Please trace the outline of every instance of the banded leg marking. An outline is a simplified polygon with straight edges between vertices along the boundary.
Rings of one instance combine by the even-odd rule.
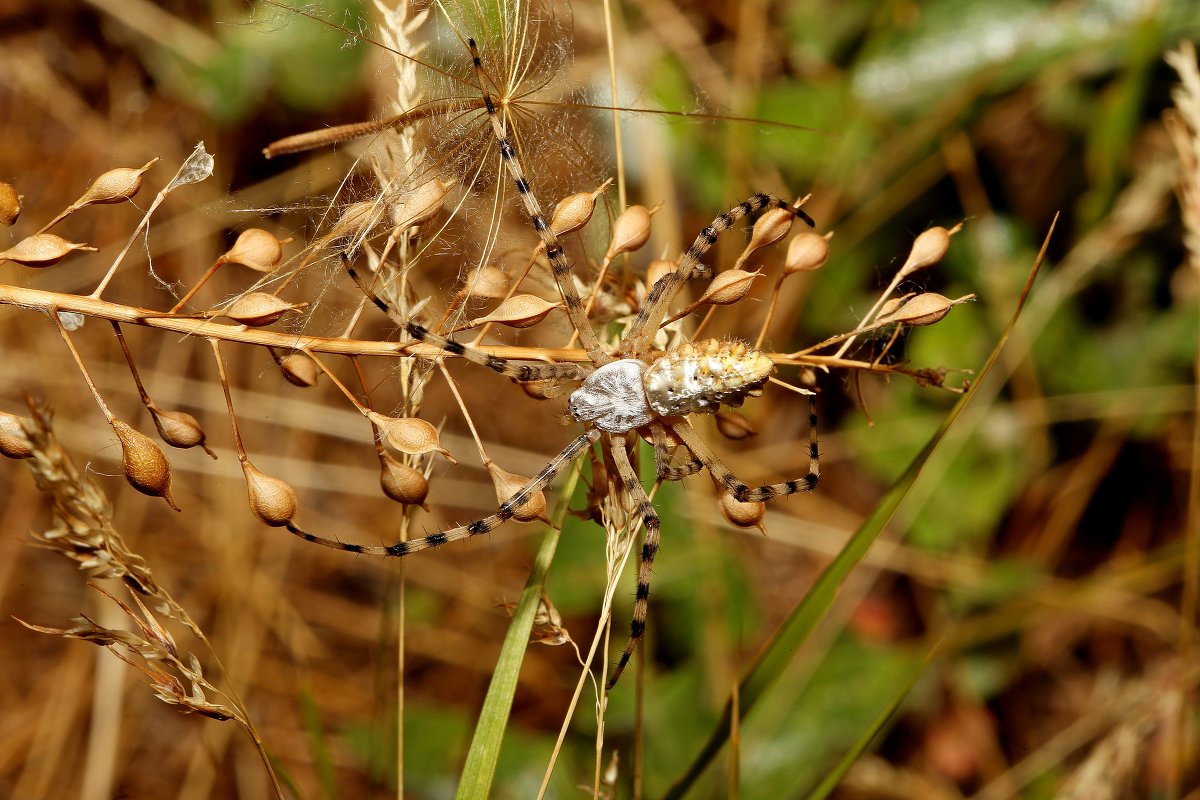
[[[660,520],[629,458],[625,445],[625,437],[612,435],[609,439],[611,453],[626,495],[644,528],[643,544],[638,563],[637,586],[632,616],[630,637],[606,684],[606,691],[611,690],[628,664],[632,655],[644,638],[654,558],[660,546]]]
[[[815,227],[813,220],[806,213],[783,200],[766,193],[757,193],[717,217],[699,233],[680,261],[676,270],[665,275],[653,285],[636,319],[619,351],[622,356],[637,356],[649,349],[674,297],[692,276],[703,257],[723,233],[731,228],[740,219],[768,207],[787,210],[811,227]]]
[[[504,163],[535,229],[546,248],[546,255],[569,317],[580,338],[580,342],[595,366],[601,366],[616,359],[603,351],[596,335],[585,313],[581,299],[571,278],[572,266],[555,233],[546,219],[526,177],[516,152],[501,122],[491,96],[484,86],[484,74],[478,48],[471,38],[468,43],[488,116]]]
[[[531,381],[551,379],[562,380],[574,380],[581,377],[580,366],[571,363],[526,365],[518,364],[493,356],[444,336],[431,332],[419,325],[403,318],[393,307],[377,295],[364,277],[359,274],[346,254],[342,253],[343,264],[348,274],[368,299],[380,310],[405,329],[414,339],[432,344],[448,353],[485,367],[519,381]]]
[[[655,457],[657,474],[661,480],[681,480],[701,470],[704,465],[685,447],[681,448],[688,454],[688,461],[677,466],[672,465],[673,456],[679,449],[672,449],[667,437],[662,423],[656,420],[650,424]]]
[[[808,474],[800,478],[774,484],[752,487],[741,481],[712,451],[689,423],[685,420],[672,421],[669,426],[705,466],[717,481],[725,487],[735,499],[741,502],[762,502],[781,496],[802,492],[811,492],[816,487],[820,475],[817,430],[817,419],[815,399],[810,397],[809,430],[809,454],[810,462]]]
[[[377,556],[399,557],[491,532],[514,515],[515,511],[525,504],[534,493],[541,490],[554,480],[558,473],[599,437],[600,431],[592,428],[570,443],[545,467],[516,493],[502,504],[494,514],[466,525],[431,534],[419,539],[397,542],[387,546],[354,544],[309,533],[288,522],[284,526],[290,532],[306,541],[337,550]]]

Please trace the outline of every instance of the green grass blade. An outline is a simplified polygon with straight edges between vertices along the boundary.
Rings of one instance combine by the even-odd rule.
[[[793,609],[777,629],[739,683],[738,720],[743,719],[767,694],[818,624],[830,610],[844,581],[882,532],[913,485],[926,464],[995,364],[1014,327],[1029,294],[1044,256],[1046,244],[1053,229],[1053,224],[1028,278],[1013,315],[971,388],[960,398],[926,445],[891,486],[872,512],[818,579],[812,588]],[[727,741],[732,724],[733,706],[731,701],[726,704],[713,732],[687,770],[664,795],[665,800],[681,799],[715,759]]]
[[[879,733],[892,717],[919,679],[934,660],[940,648],[940,641],[931,648],[924,658],[912,665],[909,679],[902,684],[891,700],[875,719],[863,732],[855,743],[832,770],[828,772],[815,790],[809,795],[808,800],[823,800],[830,795],[856,761],[867,749]]]
[[[543,593],[545,580],[560,538],[561,524],[578,478],[578,471],[573,469],[561,493],[561,505],[555,516],[557,527],[548,529],[537,554],[533,568],[514,612],[475,730],[456,794],[457,800],[483,800],[489,797],[524,655],[529,645],[529,639],[538,605]]]

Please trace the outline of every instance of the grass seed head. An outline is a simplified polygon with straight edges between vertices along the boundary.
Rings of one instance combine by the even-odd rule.
[[[266,475],[253,466],[247,459],[241,464],[247,483],[249,502],[252,513],[268,526],[281,527],[291,522],[296,513],[298,505],[297,496],[293,488],[286,482]]]
[[[85,244],[70,242],[54,234],[46,233],[39,233],[25,238],[7,250],[0,252],[0,262],[7,260],[21,264],[28,267],[41,268],[52,266],[72,252],[77,250],[94,252],[98,249]]]
[[[30,458],[33,454],[32,446],[25,429],[23,422],[28,422],[32,425],[32,421],[7,412],[0,412],[0,453],[8,458],[19,459]]]
[[[122,446],[125,476],[128,482],[138,491],[144,494],[163,498],[173,510],[180,511],[170,495],[171,481],[171,471],[170,464],[162,450],[150,439],[119,419],[112,419],[111,424]]]
[[[6,182],[0,181],[0,223],[9,228],[15,224],[21,213],[21,202],[22,196],[18,195],[14,187]]]
[[[283,259],[283,242],[266,230],[255,228],[248,228],[240,234],[232,247],[220,257],[224,262],[240,264],[260,272],[269,273],[275,270]]]
[[[405,505],[418,505],[428,512],[429,508],[425,501],[429,490],[429,482],[422,473],[381,449],[379,455],[381,471],[380,479],[382,491],[388,498]]]

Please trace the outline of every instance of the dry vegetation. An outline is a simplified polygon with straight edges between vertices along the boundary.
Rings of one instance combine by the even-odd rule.
[[[1200,258],[1200,88],[1193,17],[1170,3],[1128,11],[1046,5],[1005,12],[983,2],[919,6],[645,2],[539,6],[527,20],[466,2],[428,9],[332,2],[292,9],[114,1],[100,5],[16,3],[0,16],[0,453],[1,700],[0,795],[19,797],[423,797],[468,796],[475,756],[504,740],[491,797],[738,797],[989,798],[1196,796],[1196,611],[1200,590],[1200,438],[1196,427]],[[705,334],[760,344],[785,382],[819,390],[822,465],[819,491],[767,504],[735,502],[702,474],[656,485],[650,444],[640,447],[642,473],[663,519],[646,645],[610,696],[598,689],[627,632],[636,537],[619,502],[611,458],[592,454],[495,532],[400,560],[337,552],[288,536],[289,529],[368,546],[421,537],[490,514],[571,439],[560,380],[523,385],[409,338],[395,320],[407,318],[520,363],[586,363],[544,255],[502,167],[463,42],[478,37],[492,85],[536,193],[564,233],[590,320],[610,348],[624,336],[652,286],[715,215],[756,190],[806,196],[814,233],[777,208],[723,235],[655,343],[669,349]],[[693,422],[742,479],[776,481],[806,472],[808,399],[773,382],[743,408]],[[408,112],[410,122],[301,156],[262,159],[262,147],[289,135]],[[1011,337],[1005,328],[1057,213],[1042,274]],[[612,143],[612,81],[621,105],[671,113],[618,113],[623,149]],[[972,381],[998,342],[1007,344],[986,380]],[[932,457],[921,449],[946,418],[953,422]],[[837,586],[820,583],[847,562],[856,568]],[[698,758],[710,734],[733,744]],[[495,696],[513,695],[495,730]],[[534,31],[537,47],[504,49]],[[514,612],[517,647],[502,647]]]

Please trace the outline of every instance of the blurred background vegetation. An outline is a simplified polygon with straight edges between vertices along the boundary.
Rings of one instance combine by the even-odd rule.
[[[665,203],[652,248],[688,241],[714,214],[755,189],[814,194],[806,208],[833,237],[829,265],[787,296],[771,344],[782,352],[852,327],[897,268],[920,230],[966,222],[944,262],[919,280],[944,295],[980,297],[907,341],[904,356],[918,366],[976,370],[991,350],[1056,213],[1046,269],[1004,357],[877,545],[851,578],[830,617],[740,732],[740,797],[804,797],[905,685],[936,642],[941,648],[900,710],[838,789],[843,797],[1196,797],[1193,609],[1184,595],[1185,537],[1194,508],[1198,276],[1174,194],[1180,166],[1161,122],[1177,77],[1163,53],[1200,32],[1195,2],[724,2],[642,0],[614,5],[621,105],[693,113],[692,119],[623,114],[631,202]],[[41,226],[104,170],[162,157],[161,182],[202,138],[218,165],[212,179],[172,198],[153,224],[145,251],[164,280],[191,281],[250,224],[311,241],[321,209],[352,161],[345,148],[282,164],[262,160],[260,148],[283,135],[372,117],[390,77],[380,50],[294,14],[243,2],[8,1],[0,17],[0,176],[24,194],[23,236]],[[114,498],[120,530],[208,633],[299,797],[388,796],[395,775],[395,565],[312,548],[251,518],[204,346],[138,330],[126,331],[158,393],[200,417],[223,458],[174,454],[181,517],[130,491],[120,479],[119,452],[52,327],[37,315],[0,307],[0,404],[18,413],[28,391],[56,407],[58,435]],[[702,477],[660,491],[665,543],[656,567],[644,706],[644,796],[658,797],[694,757],[742,668],[937,427],[956,396],[908,382],[822,378],[822,483],[817,495],[772,504],[765,521],[771,537],[728,529]],[[138,675],[101,650],[24,630],[11,617],[57,626],[80,613],[120,624],[69,563],[29,545],[24,531],[45,526],[48,511],[19,462],[0,464],[1,796],[263,797],[266,787],[252,747],[221,723],[178,715],[137,686]],[[496,603],[519,595],[538,537],[522,528],[408,563],[405,793],[414,798],[449,797],[507,624]],[[374,498],[375,471],[362,425],[324,386],[307,395],[285,383],[262,351],[237,355],[238,403],[260,464],[296,484],[318,530],[369,531],[360,541],[388,541],[395,507]],[[570,648],[533,648],[526,660],[494,796],[533,797],[577,673]],[[474,407],[504,409],[480,423],[498,461],[531,475],[547,460],[546,429],[558,416],[488,376],[465,389]],[[602,533],[591,522],[568,521],[547,590],[576,640],[587,641],[603,588]],[[803,405],[767,396],[744,410],[761,435],[725,448],[738,473],[790,477],[803,469]],[[482,515],[495,503],[483,470],[467,465],[435,471],[427,530]],[[603,9],[589,0],[567,11],[583,96],[608,103]],[[112,403],[138,407],[108,329],[90,324],[75,337]],[[593,720],[584,711],[573,726],[550,793],[567,798],[591,782]],[[635,683],[628,677],[608,708],[607,745],[621,750],[617,796],[629,797]],[[142,215],[126,204],[74,219],[70,238],[113,250]],[[0,281],[68,292],[89,292],[106,260],[86,273],[0,267]],[[611,142],[609,114],[565,110],[550,134]],[[115,286],[123,301],[161,306],[167,296],[145,276],[145,258]],[[610,145],[590,165],[542,164],[530,172],[570,191],[572,172],[612,174]],[[369,15],[359,2],[327,0],[309,8],[352,29]],[[690,797],[726,796],[728,763],[721,760]],[[623,635],[632,582],[614,616]],[[720,333],[755,335],[732,319]]]

